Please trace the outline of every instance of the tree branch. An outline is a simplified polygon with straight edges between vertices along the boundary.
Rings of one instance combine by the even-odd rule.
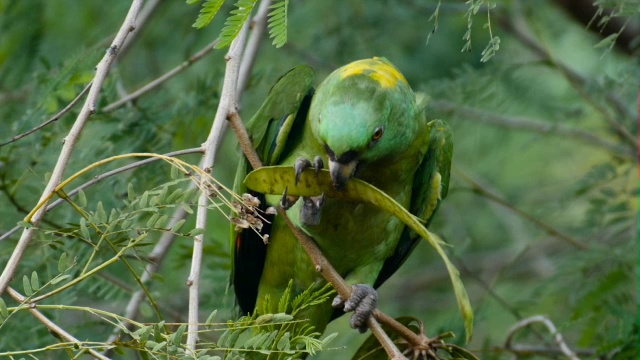
[[[600,137],[590,132],[580,129],[569,127],[559,124],[555,124],[544,121],[531,119],[525,117],[501,115],[478,109],[445,101],[434,100],[429,102],[428,107],[448,114],[455,114],[467,119],[481,122],[506,128],[530,131],[543,134],[575,139],[584,143],[601,147],[616,154],[629,159],[635,159],[635,149]]]
[[[103,84],[119,49],[124,42],[128,34],[135,29],[135,21],[144,0],[132,0],[132,4],[126,17],[114,40],[103,58],[96,67],[96,74],[86,100],[74,124],[65,139],[57,162],[53,170],[49,181],[39,201],[43,201],[52,193],[54,188],[61,182],[64,172],[69,162],[76,143],[88,119],[96,110],[96,104]],[[32,218],[33,227],[25,229],[0,277],[0,296],[14,277],[19,263],[33,236],[37,227],[45,213],[44,206]]]
[[[511,210],[523,218],[537,225],[551,235],[570,244],[579,249],[588,249],[589,245],[574,238],[560,231],[522,210],[517,208],[503,199],[488,190],[478,182],[473,179],[456,167],[454,167],[454,171],[458,174],[456,175],[471,186],[471,191],[483,196]]]
[[[0,147],[9,144],[25,137],[37,131],[54,122],[58,120],[74,107],[91,88],[92,86],[92,80],[68,105],[57,113],[52,117],[43,123],[35,127],[28,131],[13,137],[9,140],[5,142],[0,144]]]
[[[70,342],[77,344],[78,348],[86,351],[90,354],[96,358],[103,360],[109,360],[109,358],[92,349],[83,349],[82,342],[67,332],[59,326],[49,319],[36,309],[36,304],[31,304],[29,311],[41,322],[53,333],[58,337]],[[22,304],[25,303],[26,298],[19,293],[10,287],[7,289],[7,293],[18,302]]]
[[[219,42],[216,40],[206,46],[194,55],[179,65],[175,67],[161,76],[153,80],[132,93],[106,106],[101,110],[104,112],[110,112],[160,86],[165,82],[189,67],[209,53],[214,50],[214,46]]]
[[[552,55],[533,35],[521,11],[521,4],[516,2],[514,8],[514,13],[499,17],[500,23],[513,34],[518,41],[537,55],[555,65],[561,73],[583,98],[604,116],[605,120],[609,123],[620,137],[634,148],[638,148],[638,141],[623,125],[600,104],[587,93],[583,90],[588,84],[588,79],[581,75]],[[626,104],[615,95],[602,89],[605,98],[610,105],[623,117],[633,122],[637,116],[628,108]]]
[[[205,171],[210,171],[214,163],[222,133],[226,128],[226,119],[229,113],[235,110],[236,106],[238,90],[237,84],[240,61],[244,47],[248,25],[247,22],[232,43],[225,58],[227,62],[220,100],[211,131],[207,140],[203,145],[205,152],[202,167]],[[199,291],[200,272],[201,268],[204,236],[202,234],[194,237],[194,242],[190,274],[187,282],[189,289],[189,304],[188,327],[187,347],[194,355],[198,337]],[[206,229],[207,219],[207,212],[209,199],[206,193],[202,192],[199,198],[196,219],[196,228]]]
[[[248,84],[251,72],[257,57],[257,53],[264,38],[264,33],[266,28],[267,16],[271,2],[271,0],[262,0],[255,16],[252,19],[250,24],[252,31],[247,43],[247,45],[240,66],[240,70],[238,78],[238,98],[241,99],[242,95]]]
[[[546,316],[536,315],[525,319],[515,324],[509,331],[504,345],[505,349],[510,350],[512,349],[512,339],[514,335],[518,330],[531,324],[538,322],[544,324],[552,335],[554,336],[555,341],[558,345],[562,353],[568,357],[572,360],[580,360],[574,352],[568,347],[563,338],[560,332],[559,333],[554,324]]]

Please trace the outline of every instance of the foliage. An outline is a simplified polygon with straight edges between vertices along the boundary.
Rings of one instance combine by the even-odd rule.
[[[616,47],[623,30],[638,26],[637,0],[596,0],[598,14],[589,25],[577,23],[550,0],[532,2],[492,1],[363,2],[336,0],[300,2],[274,1],[266,15],[273,46],[262,46],[241,104],[241,117],[249,119],[279,76],[295,65],[311,63],[321,78],[340,65],[359,58],[384,55],[400,68],[414,89],[426,94],[428,118],[444,118],[453,128],[455,147],[451,189],[431,227],[449,244],[445,253],[461,272],[475,315],[474,340],[464,345],[464,328],[445,267],[431,248],[420,244],[405,265],[380,290],[379,307],[390,315],[423,319],[427,336],[454,332],[447,345],[464,347],[481,359],[511,359],[514,350],[503,347],[512,325],[535,314],[545,314],[582,359],[621,359],[638,358],[637,224],[637,93],[639,82],[638,50],[630,56]],[[290,317],[297,309],[325,298],[314,289],[272,314],[261,312],[237,319],[227,281],[229,269],[229,208],[243,199],[211,197],[207,230],[194,228],[197,192],[189,185],[200,173],[171,169],[160,161],[107,177],[76,193],[70,189],[130,160],[92,168],[52,197],[61,201],[39,226],[10,286],[25,298],[16,301],[7,291],[0,296],[0,351],[2,355],[66,358],[113,346],[111,358],[186,357],[187,281],[195,235],[205,235],[199,309],[203,315],[217,309],[202,325],[197,358],[314,354],[314,359],[346,358],[375,344],[348,328],[346,315],[332,323],[323,336]],[[24,0],[0,3],[0,205],[0,264],[6,264],[21,234],[10,229],[33,227],[25,218],[35,207],[83,100],[60,119],[15,142],[10,139],[45,122],[72,101],[94,76],[94,69],[126,13],[129,2],[115,2],[107,8],[98,2]],[[215,51],[158,88],[110,112],[102,109],[184,61],[216,38],[226,47],[254,14],[255,1],[188,0],[189,5],[161,1],[147,22],[137,24],[136,38],[119,57],[102,90],[95,113],[80,137],[66,176],[114,155],[142,152],[163,153],[202,146],[220,97],[225,51]],[[211,175],[223,185],[231,183],[239,155],[231,138],[222,147]],[[544,328],[534,325],[513,333],[513,343],[557,351],[553,338]],[[48,330],[34,310],[79,340],[71,342]],[[146,293],[138,314],[125,318],[128,301],[139,291]],[[166,256],[156,259],[155,246],[169,233],[177,236]],[[588,30],[621,23],[617,33],[604,38]],[[177,208],[188,212],[185,220],[172,219]],[[200,154],[180,158],[195,165]],[[156,272],[146,273],[149,264],[161,265]]]

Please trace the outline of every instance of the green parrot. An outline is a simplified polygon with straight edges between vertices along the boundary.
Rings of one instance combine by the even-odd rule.
[[[266,101],[246,126],[264,165],[293,165],[298,176],[307,168],[321,169],[327,162],[334,188],[340,191],[351,178],[356,177],[379,188],[428,225],[448,190],[452,148],[451,134],[448,126],[440,120],[427,122],[424,109],[402,74],[387,59],[376,57],[353,62],[334,71],[314,90],[314,72],[309,66],[298,66],[282,76],[270,91]],[[313,238],[329,261],[352,287],[351,299],[335,298],[332,304],[325,303],[305,309],[303,316],[321,333],[329,321],[346,311],[354,311],[349,324],[353,327],[366,332],[366,323],[377,302],[377,288],[397,270],[416,246],[420,238],[393,215],[366,204],[316,196],[298,200],[289,196],[263,195],[245,188],[242,181],[250,169],[246,161],[241,161],[234,186],[237,193],[250,193],[258,198],[263,208],[281,203],[285,207],[292,222]],[[322,286],[325,282],[314,267],[304,250],[281,217],[274,216],[262,228],[262,234],[269,234],[267,243],[254,231],[248,229],[232,230],[233,263],[231,280],[240,309],[246,314],[261,308],[266,295],[273,299],[271,312],[277,312],[278,301],[292,279],[294,293],[300,293],[314,284]]]

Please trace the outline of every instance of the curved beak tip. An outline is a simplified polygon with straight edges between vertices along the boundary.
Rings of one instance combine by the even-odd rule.
[[[357,165],[357,161],[353,160],[345,164],[330,160],[329,164],[329,168],[333,186],[336,190],[340,191],[344,189],[354,173]]]

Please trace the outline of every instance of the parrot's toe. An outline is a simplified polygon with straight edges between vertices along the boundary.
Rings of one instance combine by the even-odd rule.
[[[302,223],[306,225],[314,226],[319,224],[321,219],[322,210],[325,200],[325,196],[323,192],[321,195],[317,196],[307,197],[303,197],[303,205],[300,212],[300,218]]]
[[[317,176],[319,171],[324,168],[324,162],[320,156],[316,156],[314,159],[313,164],[309,159],[302,157],[297,158],[294,165],[295,173],[296,177],[295,180],[296,186],[299,181],[302,173],[305,169],[313,167],[315,170]]]
[[[297,201],[299,197],[295,196],[289,196],[287,193],[288,188],[286,186],[285,189],[281,198],[280,203],[281,207],[285,210],[287,210],[293,206]]]
[[[350,320],[350,326],[355,329],[358,329],[362,334],[368,329],[367,322],[372,313],[376,309],[378,296],[376,290],[370,286],[365,284],[357,284],[352,286],[352,290],[351,297],[346,301],[339,295],[335,297],[331,305],[336,308],[341,308],[346,312],[353,311],[354,313]]]

